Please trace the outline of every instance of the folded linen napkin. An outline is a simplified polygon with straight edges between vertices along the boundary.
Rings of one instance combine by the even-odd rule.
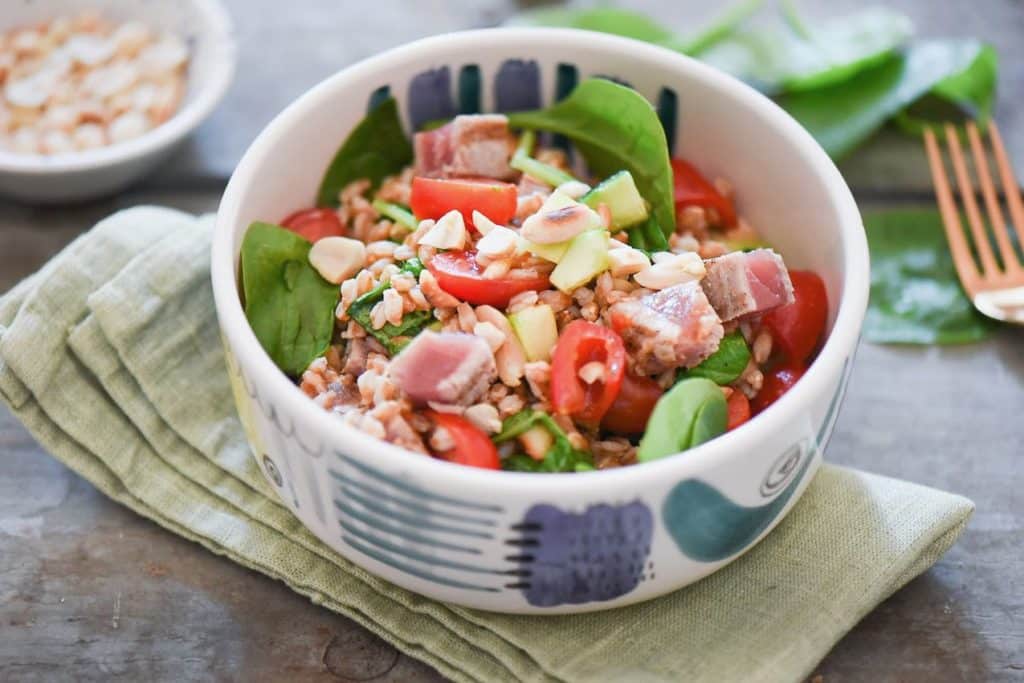
[[[738,561],[693,586],[644,604],[574,616],[527,617],[487,613],[434,602],[382,581],[333,553],[302,527],[267,487],[247,447],[231,397],[209,285],[208,256],[212,219],[154,207],[138,207],[109,217],[0,299],[0,395],[43,446],[109,496],[168,529],[234,561],[278,579],[320,604],[354,619],[400,649],[459,681],[798,680],[807,675],[841,636],[878,603],[935,562],[959,536],[974,506],[965,498],[912,484],[826,464],[798,505],[770,536]]]

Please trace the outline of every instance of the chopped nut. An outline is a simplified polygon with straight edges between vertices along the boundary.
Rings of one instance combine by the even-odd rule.
[[[603,363],[599,361],[591,361],[580,367],[577,373],[580,379],[585,383],[589,385],[598,382],[604,381],[605,375],[605,367]]]
[[[610,268],[611,275],[616,278],[623,278],[641,271],[650,267],[650,261],[644,253],[637,249],[623,245],[622,247],[610,250],[608,254],[609,260],[611,265]]]
[[[366,259],[366,246],[358,240],[342,237],[333,236],[323,238],[317,241],[309,251],[309,262],[325,280],[334,284],[341,284],[358,273],[363,266]]]
[[[500,259],[512,256],[516,251],[518,244],[518,235],[512,230],[499,226],[494,226],[476,243],[477,253],[493,259]]]
[[[704,263],[697,254],[692,252],[680,254],[676,254],[669,252],[662,252],[654,255],[654,264],[638,272],[634,276],[635,281],[646,288],[660,290],[682,283],[701,279],[705,273]]]
[[[440,218],[419,240],[419,244],[440,249],[464,249],[467,237],[467,233],[463,218],[460,212],[453,209]]]

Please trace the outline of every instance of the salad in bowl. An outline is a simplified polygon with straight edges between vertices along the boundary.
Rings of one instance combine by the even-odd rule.
[[[562,102],[549,109],[501,114],[461,114],[446,122],[430,122],[409,141],[403,136],[394,99],[382,100],[342,143],[319,188],[320,205],[251,224],[242,243],[242,280],[248,318],[266,351],[318,406],[365,432],[418,454],[476,467],[534,472],[575,472],[631,465],[677,454],[742,425],[782,395],[802,374],[823,336],[828,308],[824,283],[813,271],[791,270],[736,209],[728,178],[707,178],[687,159],[671,158],[664,130],[654,108],[634,90],[606,79],[583,80]],[[563,136],[550,144],[538,144],[538,134]],[[355,179],[363,159],[374,160]]]
[[[835,167],[810,135],[770,100],[725,74],[671,51],[616,37],[572,30],[498,29],[442,35],[385,52],[343,70],[302,95],[261,132],[236,168],[218,210],[211,265],[213,291],[239,417],[262,475],[288,509],[325,545],[376,577],[444,602],[503,612],[549,614],[605,609],[648,599],[696,581],[742,555],[781,521],[810,484],[835,423],[866,306],[868,281],[866,242],[856,204]]]

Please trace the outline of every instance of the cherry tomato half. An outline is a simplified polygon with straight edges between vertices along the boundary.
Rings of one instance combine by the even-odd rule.
[[[754,414],[758,414],[776,401],[785,393],[802,377],[806,370],[805,366],[800,364],[783,365],[765,373],[762,388],[751,402],[751,408]]]
[[[282,221],[281,225],[313,243],[325,237],[334,236],[343,236],[344,228],[334,209],[320,208],[310,208],[292,213]]]
[[[426,265],[437,280],[441,288],[462,301],[478,305],[486,304],[503,309],[514,295],[528,290],[541,291],[550,287],[548,276],[516,277],[514,270],[506,277],[488,279],[483,277],[483,270],[477,262],[473,251],[448,251],[434,255]]]
[[[749,420],[751,416],[751,406],[747,397],[740,390],[734,390],[727,400],[727,431],[730,431],[740,426]]]
[[[618,393],[608,410],[601,419],[601,426],[606,430],[620,434],[631,435],[643,433],[655,405],[664,392],[656,381],[646,376],[636,376],[627,372],[624,376]]]
[[[731,200],[722,195],[692,164],[681,159],[671,159],[671,165],[673,170],[674,190],[674,198],[677,214],[687,207],[692,206],[715,209],[719,216],[723,225],[733,227],[736,223],[736,214]]]
[[[789,273],[794,289],[794,302],[770,311],[763,316],[761,324],[771,332],[773,345],[783,353],[787,361],[794,363],[805,363],[816,347],[824,331],[828,310],[827,296],[825,286],[821,278],[815,272],[792,270]]]
[[[415,177],[412,183],[410,204],[413,212],[418,219],[437,219],[454,209],[461,213],[467,225],[472,225],[472,214],[475,209],[497,224],[503,225],[511,221],[515,214],[517,203],[517,190],[513,184],[490,180],[458,179],[437,179],[422,177]]]
[[[488,436],[463,416],[433,411],[426,411],[426,415],[439,427],[444,427],[455,444],[450,450],[436,454],[442,459],[458,464],[489,469],[500,469],[501,463],[497,449]]]
[[[610,408],[621,388],[626,365],[626,353],[621,337],[614,331],[601,325],[582,320],[575,320],[562,330],[552,355],[550,384],[552,405],[556,413],[573,416],[585,423],[597,424]],[[604,379],[588,384],[582,381],[578,373],[581,367],[595,361],[602,363],[604,367]]]

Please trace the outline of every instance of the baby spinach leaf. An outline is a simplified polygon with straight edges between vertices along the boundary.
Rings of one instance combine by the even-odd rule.
[[[371,318],[371,312],[375,305],[383,300],[384,291],[392,286],[389,282],[383,282],[353,301],[347,310],[348,315],[386,348],[391,356],[396,354],[432,320],[431,311],[414,311],[406,313],[399,325],[388,323],[378,329],[374,329]],[[417,257],[402,263],[401,270],[417,277],[424,267]]]
[[[717,351],[695,367],[679,372],[680,379],[688,377],[704,377],[721,386],[730,384],[738,379],[748,364],[751,358],[751,352],[743,336],[738,332],[733,332],[723,338]]]
[[[628,234],[630,245],[642,251],[648,255],[661,251],[667,251],[669,247],[665,234],[659,227],[656,219],[651,215],[646,221],[629,229]]]
[[[518,454],[505,459],[502,465],[505,470],[540,472],[563,472],[584,471],[593,468],[591,457],[588,452],[574,449],[567,436],[549,414],[529,409],[525,409],[511,416],[504,421],[501,431],[492,438],[495,443],[502,443],[517,437],[535,426],[541,426],[548,430],[555,440],[543,460],[538,461],[525,455]]]
[[[412,162],[413,156],[412,147],[403,130],[395,98],[388,98],[367,114],[348,136],[326,170],[317,195],[317,206],[338,206],[338,193],[353,180],[369,179],[375,188],[386,176],[396,174]]]
[[[338,287],[324,280],[309,263],[308,256],[312,244],[291,231],[273,224],[253,222],[247,231],[241,247],[241,270],[246,316],[260,344],[279,368],[290,376],[299,376],[313,360],[325,352],[330,342],[334,327],[334,311],[339,295]]]
[[[888,119],[927,93],[939,83],[951,76],[965,72],[974,64],[985,47],[976,41],[929,41],[916,43],[900,54],[842,83],[827,87],[788,94],[778,100],[779,104],[804,125],[832,157],[837,158],[846,154],[868,137]]]
[[[925,96],[897,115],[894,121],[904,130],[913,134],[921,134],[926,126],[939,122],[972,119],[983,122],[989,119],[994,105],[998,72],[998,57],[991,45],[979,44],[976,58],[964,69],[942,80]]]
[[[672,174],[665,133],[654,109],[646,99],[634,90],[600,78],[591,78],[580,83],[567,98],[543,110],[509,113],[510,125],[517,128],[545,130],[562,134],[571,139],[586,161],[591,172],[598,177],[606,177],[622,169],[630,171],[642,196],[651,203],[653,216],[666,235],[670,235],[675,227]]]
[[[868,213],[864,216],[871,257],[871,281],[870,300],[863,331],[866,340],[877,343],[920,344],[954,344],[978,341],[988,336],[993,326],[989,320],[976,311],[961,289],[952,260],[939,213],[931,209],[899,209]]]
[[[711,439],[725,432],[727,424],[727,404],[721,389],[711,380],[699,376],[681,380],[662,396],[656,404],[638,448],[637,459],[642,463],[679,453]]]

